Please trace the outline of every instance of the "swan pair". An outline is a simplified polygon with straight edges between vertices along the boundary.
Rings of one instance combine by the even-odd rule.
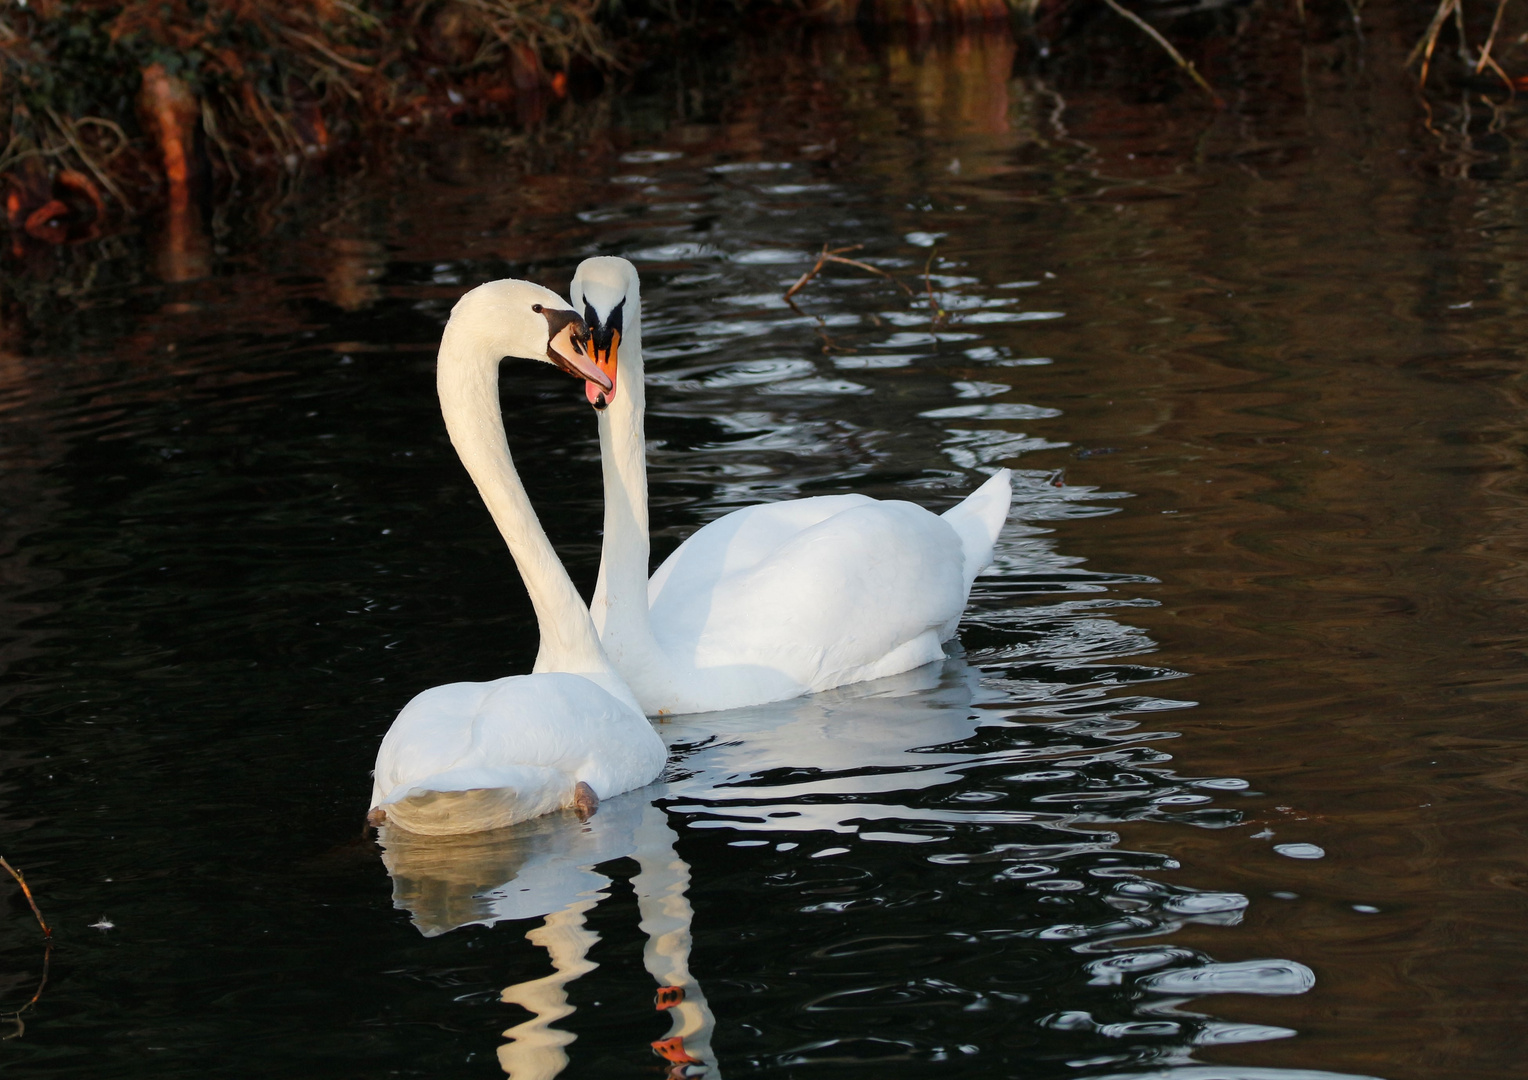
[[[542,641],[532,674],[431,688],[407,704],[386,734],[377,758],[370,819],[428,835],[493,829],[566,807],[588,816],[603,798],[651,782],[662,768],[666,751],[645,715],[707,711],[772,701],[904,671],[942,658],[942,642],[954,634],[974,577],[987,565],[1011,498],[1009,472],[1003,469],[944,516],[909,503],[854,495],[824,496],[749,507],[712,522],[688,538],[648,580],[649,559],[640,288],[635,268],[623,258],[585,259],[571,283],[572,305],[533,282],[491,281],[467,293],[452,310],[438,354],[437,386],[450,438],[513,555],[535,610]],[[592,603],[586,609],[532,510],[508,451],[499,404],[498,365],[503,356],[545,360],[585,380],[586,396],[598,411],[606,506],[602,562]]]

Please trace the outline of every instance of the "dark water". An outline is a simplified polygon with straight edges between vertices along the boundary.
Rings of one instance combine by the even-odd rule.
[[[0,1053],[13,1076],[553,1076],[680,1075],[1240,1078],[1517,1076],[1524,1053],[1525,577],[1521,120],[1468,98],[1433,101],[1432,127],[1392,70],[1414,28],[1370,27],[1365,38],[1318,26],[1220,58],[1238,92],[1224,114],[1123,71],[1132,54],[1097,51],[1034,68],[1004,35],[876,45],[851,36],[756,43],[663,66],[630,97],[569,104],[533,131],[464,128],[210,217],[11,261],[0,355],[1,854],[25,871],[56,934],[45,990]],[[656,554],[714,515],[757,501],[852,489],[945,507],[999,465],[1017,469],[1015,511],[945,667],[782,705],[671,721],[666,782],[609,802],[587,830],[562,817],[450,844],[360,839],[372,755],[394,712],[422,687],[529,670],[535,630],[515,573],[444,436],[433,395],[433,346],[455,296],[482,279],[515,274],[564,288],[579,258],[625,254],[644,272]],[[555,543],[586,589],[597,568],[600,503],[594,418],[564,375],[506,365],[510,441]],[[44,953],[30,911],[8,882],[0,930],[0,994],[16,1009],[37,989]],[[781,301],[823,243],[846,244],[914,289],[841,268]],[[652,1055],[673,1031],[700,1066]],[[685,985],[682,1007],[654,1009],[658,985]]]

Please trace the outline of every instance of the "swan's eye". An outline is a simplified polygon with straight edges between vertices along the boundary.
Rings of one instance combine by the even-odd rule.
[[[543,313],[543,305],[539,304],[534,304],[532,310],[536,313]]]

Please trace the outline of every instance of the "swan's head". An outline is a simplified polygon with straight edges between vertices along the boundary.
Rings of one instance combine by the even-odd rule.
[[[470,343],[475,354],[543,360],[590,383],[591,394],[614,391],[612,381],[588,355],[589,328],[574,308],[554,292],[532,282],[507,279],[482,284],[466,293],[453,308],[445,333],[445,340]]]
[[[639,279],[635,267],[625,258],[601,256],[584,260],[577,268],[570,289],[574,307],[581,311],[589,330],[588,352],[596,367],[610,381],[610,387],[602,389],[591,379],[585,388],[587,399],[598,410],[605,409],[615,396],[620,342],[626,320],[635,319],[640,299]]]

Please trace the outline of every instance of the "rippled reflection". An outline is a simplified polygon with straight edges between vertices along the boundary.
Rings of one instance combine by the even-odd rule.
[[[629,856],[640,868],[631,880],[646,941],[642,963],[657,983],[655,1002],[672,1017],[670,1033],[652,1044],[654,1052],[671,1065],[672,1077],[719,1077],[710,1044],[714,1021],[701,987],[688,970],[693,913],[687,895],[691,869],[674,851],[675,837],[661,808],[648,801],[651,789],[607,800],[587,824],[568,814],[551,815],[492,833],[460,838],[418,837],[390,827],[382,832],[383,859],[394,881],[394,904],[409,911],[417,927],[430,938],[467,924],[545,917],[526,939],[546,950],[552,973],[503,988],[500,1000],[531,1012],[533,1017],[503,1032],[510,1041],[498,1049],[499,1063],[514,1080],[549,1080],[565,1070],[574,1035],[554,1025],[576,1011],[567,999],[567,985],[599,966],[588,955],[600,938],[586,923],[586,915],[606,898],[611,881],[594,867]]]
[[[1218,993],[1278,996],[1306,993],[1315,983],[1311,969],[1290,959],[1220,962],[1198,950],[1142,942],[1188,925],[1236,925],[1248,903],[1246,896],[1168,886],[1141,873],[1176,866],[1170,858],[1124,849],[1100,824],[1158,811],[1187,787],[1164,767],[1168,755],[1128,746],[1172,733],[1137,731],[1134,719],[1026,720],[1012,683],[957,658],[889,679],[783,703],[672,719],[661,724],[674,756],[665,782],[607,801],[587,826],[560,814],[485,836],[443,839],[386,832],[384,860],[394,880],[394,898],[428,937],[466,924],[544,918],[526,937],[546,950],[553,972],[503,989],[501,1000],[528,1009],[534,1017],[508,1030],[499,1061],[516,1078],[551,1078],[567,1067],[573,1035],[556,1025],[574,1014],[567,987],[599,966],[588,955],[600,939],[585,919],[607,896],[618,861],[629,855],[639,868],[630,878],[646,940],[642,959],[673,1019],[670,1034],[652,1044],[677,1076],[718,1075],[710,1038],[715,1021],[692,967],[691,867],[675,852],[676,831],[728,835],[731,848],[770,853],[766,885],[798,897],[793,916],[844,917],[897,903],[892,895],[851,869],[870,846],[897,845],[897,861],[922,867],[928,883],[942,889],[1021,890],[1061,918],[1018,925],[967,927],[958,908],[941,905],[922,910],[918,939],[946,939],[941,951],[987,950],[1004,941],[1026,941],[1046,955],[1057,985],[1084,975],[1097,1010],[1070,1008],[1033,1017],[1045,1029],[1136,1047],[1119,1061],[1187,1062],[1195,1047],[1285,1038],[1296,1033],[1283,1027],[1219,1020],[1184,1006]],[[898,983],[851,983],[813,998],[803,1007],[838,1030],[846,1021],[927,1008],[942,999],[967,1012],[1034,1006],[1034,993],[964,985],[945,976]],[[827,1064],[843,1053],[874,1061],[873,1044],[854,1046],[833,1037],[778,1061]],[[860,953],[847,942],[825,946],[827,956]],[[749,917],[773,923],[782,917],[767,904]],[[905,1052],[917,1054],[920,1040],[903,1040]],[[892,948],[921,951],[912,940]]]

